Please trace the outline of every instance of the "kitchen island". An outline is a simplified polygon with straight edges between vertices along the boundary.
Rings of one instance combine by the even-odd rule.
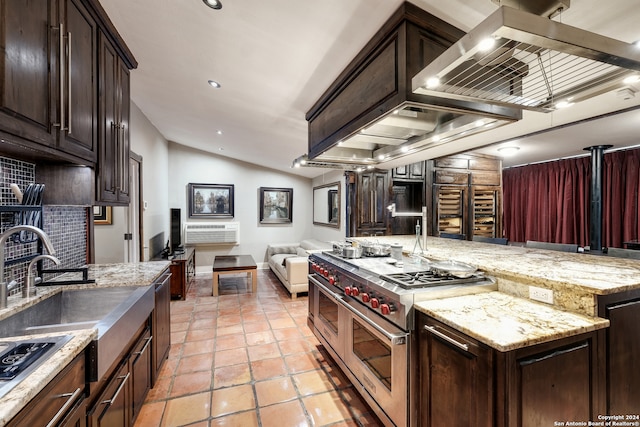
[[[34,370],[13,389],[0,398],[0,426],[13,423],[15,416],[33,400],[60,374],[65,372],[66,367],[80,356],[87,352],[92,343],[101,333],[102,323],[91,326],[80,326],[76,329],[68,329],[47,334],[13,336],[1,337],[0,341],[9,342],[35,338],[43,338],[64,335],[73,337]],[[157,289],[151,291],[150,297],[151,309],[154,313],[154,299],[157,308],[158,285],[164,278],[170,263],[165,261],[130,264],[109,264],[88,266],[89,278],[95,281],[87,284],[37,287],[37,296],[22,299],[20,295],[10,297],[8,309],[0,310],[0,322],[7,319],[64,291],[84,290],[98,290],[115,287],[144,288],[154,284]],[[134,341],[139,334],[142,338],[145,345],[148,334],[139,332],[150,327],[157,327],[156,316],[148,314],[149,322],[145,321],[145,326],[133,325],[135,337],[123,337],[127,342],[130,338]],[[88,401],[99,392],[102,385],[83,377],[83,391],[85,382],[90,395],[84,400]],[[87,353],[87,376],[89,373],[89,361],[93,355]],[[114,357],[119,360],[122,356],[119,351]],[[169,291],[167,280],[165,289],[168,297]],[[57,280],[66,280],[69,276],[62,276]],[[123,347],[128,344],[123,342]],[[164,332],[168,335],[168,329]]]
[[[501,381],[491,383],[496,397],[504,398],[517,391],[523,396],[521,387],[528,381],[555,381],[544,374],[545,370],[537,371],[533,378],[525,376],[526,367],[536,366],[528,357],[535,353],[546,360],[556,351],[580,356],[580,362],[560,363],[551,367],[563,366],[564,372],[579,365],[583,378],[577,382],[589,389],[586,400],[591,419],[575,419],[580,422],[595,421],[599,414],[613,414],[636,417],[640,411],[640,373],[633,367],[640,354],[640,261],[585,253],[570,253],[429,237],[423,256],[431,260],[453,260],[473,265],[496,280],[497,290],[493,292],[415,303],[418,329],[430,324],[436,325],[439,332],[446,331],[463,340],[467,340],[487,351],[490,363],[485,368],[495,369],[495,362],[521,371],[505,373]],[[523,402],[512,397],[495,403],[494,409],[498,417],[494,425],[536,425],[543,417],[532,422],[532,414],[522,410]],[[376,238],[379,243],[400,243],[407,257],[412,253],[416,236],[386,236]],[[537,294],[541,289],[551,303],[530,300],[531,286]],[[559,403],[539,398],[538,405]],[[548,408],[539,405],[534,412],[544,413]],[[420,345],[423,353],[430,351],[428,346]],[[507,414],[520,417],[517,421],[510,419]],[[547,367],[547,373],[561,374]],[[479,365],[464,368],[478,370]],[[425,417],[425,425],[431,425]],[[512,383],[514,377],[520,382]]]

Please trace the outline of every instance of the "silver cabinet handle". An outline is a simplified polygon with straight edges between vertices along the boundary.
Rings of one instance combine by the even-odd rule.
[[[119,150],[121,151],[121,166],[119,170],[120,177],[119,188],[120,191],[124,191],[124,186],[126,181],[128,177],[126,177],[124,172],[126,168],[126,162],[128,162],[128,152],[125,152],[124,147],[125,149],[125,140],[126,132],[124,124],[120,124],[120,130],[121,134]]]
[[[72,80],[71,71],[72,54],[71,47],[71,32],[67,32],[67,92],[68,96],[67,105],[68,109],[67,122],[67,129],[69,136],[72,132],[72,124],[71,126],[72,118],[72,95],[71,78]]]
[[[71,405],[75,402],[77,397],[82,393],[82,388],[78,388],[72,393],[66,393],[56,396],[57,397],[62,398],[67,397],[68,399],[49,422],[45,427],[51,427],[57,424],[60,419],[67,411]]]
[[[373,218],[375,224],[377,221],[377,191],[373,191]]]
[[[103,401],[100,403],[110,405],[115,401],[127,382],[130,376],[130,373],[128,373],[123,377],[119,377],[117,378],[122,379],[122,381],[120,385],[114,394],[111,399]]]
[[[465,351],[469,351],[469,345],[464,343],[461,343],[445,334],[437,330],[435,326],[424,325],[424,329],[427,330],[437,336],[459,348]]]
[[[144,353],[152,341],[153,336],[149,336],[151,337],[146,338],[146,342],[143,348],[138,352],[135,352],[132,354],[136,355],[140,355]]]
[[[59,123],[55,123],[54,126],[59,126],[61,130],[64,130],[65,117],[64,100],[64,86],[65,82],[64,75],[64,47],[64,24],[60,22],[59,31],[59,87],[60,91],[59,102],[60,112]]]

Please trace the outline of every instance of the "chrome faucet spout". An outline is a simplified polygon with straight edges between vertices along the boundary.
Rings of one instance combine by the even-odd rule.
[[[41,260],[46,259],[53,261],[56,265],[60,265],[61,261],[57,258],[51,255],[45,255],[39,255],[32,259],[29,264],[27,268],[27,276],[25,281],[23,285],[22,294],[23,298],[26,298],[30,296],[35,296],[36,292],[35,283],[36,285],[36,275],[32,273],[32,269],[34,264]]]
[[[8,289],[4,275],[5,265],[5,245],[8,239],[15,234],[23,231],[36,234],[41,240],[46,251],[51,255],[55,255],[55,250],[48,235],[41,229],[30,225],[18,225],[8,229],[0,235],[0,309],[7,308]]]

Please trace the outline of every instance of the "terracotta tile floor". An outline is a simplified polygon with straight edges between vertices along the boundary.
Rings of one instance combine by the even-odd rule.
[[[211,297],[211,275],[199,274],[189,290],[185,301],[171,301],[171,349],[155,387],[150,392],[134,427],[159,426],[194,426],[211,427],[220,426],[255,427],[332,426],[339,427],[378,426],[382,425],[319,344],[306,324],[308,299],[304,294],[294,301],[270,270],[258,270],[258,293],[254,295],[246,290],[247,281],[244,275],[226,275],[220,279],[220,297]]]

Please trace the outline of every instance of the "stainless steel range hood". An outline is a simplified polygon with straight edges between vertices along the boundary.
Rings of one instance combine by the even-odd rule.
[[[542,112],[549,112],[569,103],[574,103],[626,85],[631,80],[640,78],[640,52],[635,45],[583,30],[536,15],[527,10],[527,1],[510,0],[510,3],[523,4],[521,9],[505,6],[501,7],[422,70],[412,80],[412,86],[415,93],[448,99],[467,100]],[[568,0],[565,5],[551,6],[544,9],[544,13],[553,15],[556,10],[568,7]],[[511,83],[518,80],[517,86]]]
[[[461,100],[451,100],[413,93],[411,79],[426,65],[466,34],[407,1],[394,13],[307,113],[306,118],[309,123],[309,152],[295,160],[293,165],[350,169],[377,166],[439,144],[450,144],[457,139],[519,120],[522,116],[520,109]]]

